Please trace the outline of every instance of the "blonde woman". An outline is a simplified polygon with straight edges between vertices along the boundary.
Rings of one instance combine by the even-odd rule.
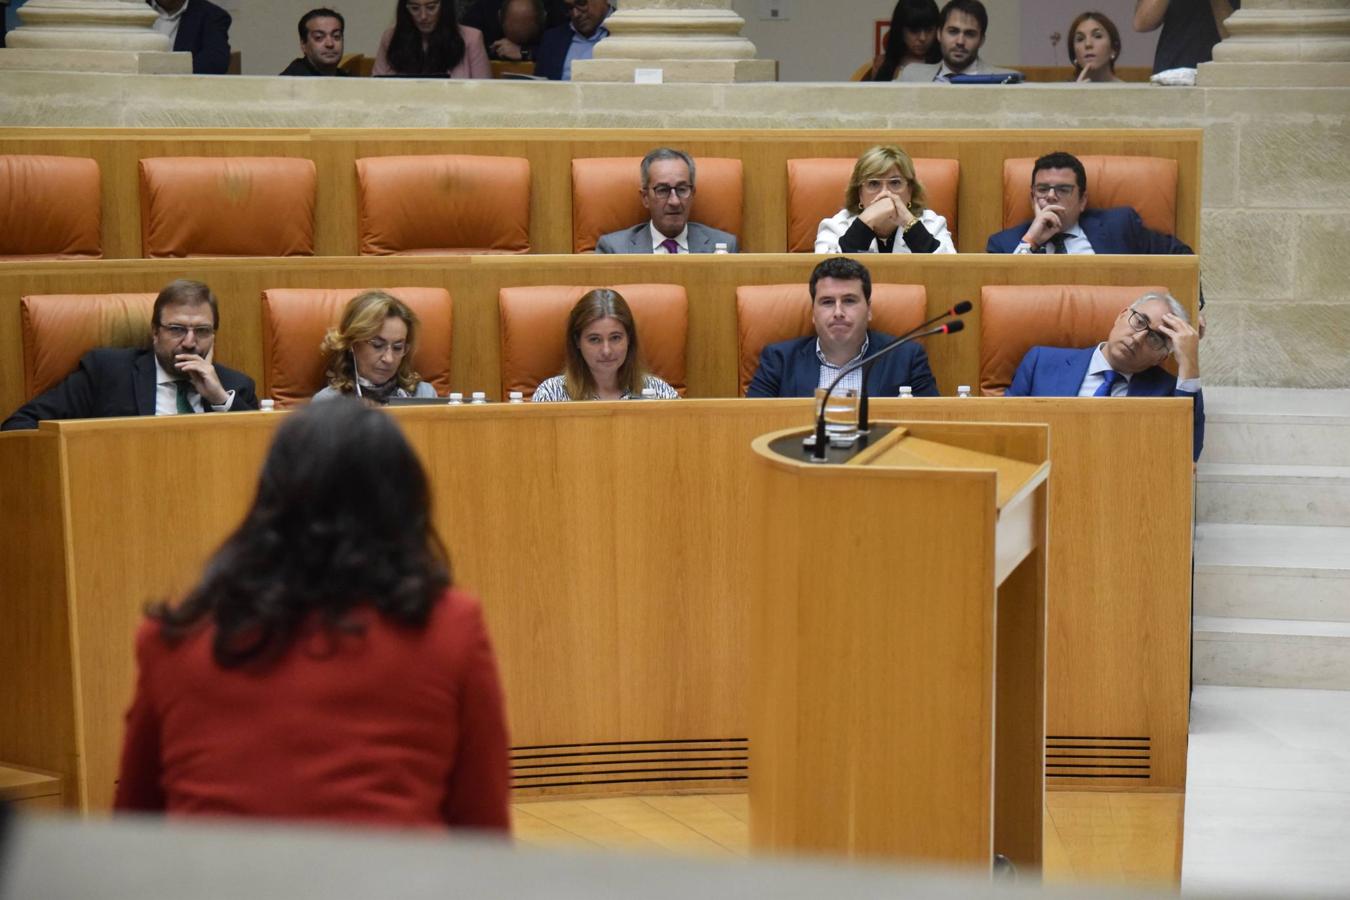
[[[329,384],[315,395],[314,400],[319,401],[345,396],[355,396],[372,405],[385,405],[394,397],[436,397],[436,390],[428,383],[420,380],[412,364],[420,320],[414,311],[399,299],[382,291],[368,291],[354,297],[346,306],[338,327],[329,331],[320,347],[326,354],[326,373]]]
[[[815,244],[815,253],[956,253],[955,248],[944,217],[926,208],[926,194],[916,175],[914,164],[905,151],[895,146],[875,146],[864,152],[855,165],[846,191],[844,209],[820,223]]]
[[[565,338],[564,373],[549,378],[540,384],[531,399],[536,402],[552,402],[595,399],[612,400],[640,398],[644,389],[653,390],[657,399],[675,399],[679,395],[668,383],[646,371],[641,359],[637,332],[631,310],[622,296],[617,291],[601,288],[584,294],[570,312]]]

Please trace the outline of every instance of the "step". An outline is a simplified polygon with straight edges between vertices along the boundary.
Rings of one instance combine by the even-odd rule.
[[[1203,523],[1197,526],[1195,545],[1195,614],[1205,616],[1350,622],[1350,528]]]
[[[1196,684],[1214,685],[1335,690],[1350,690],[1350,622],[1196,616],[1194,622],[1194,675]]]
[[[1328,526],[1350,526],[1350,466],[1264,465],[1202,461],[1197,468],[1197,522]]]
[[[1350,467],[1350,390],[1312,390],[1213,387],[1205,389],[1206,435],[1203,459],[1206,463],[1221,463]]]

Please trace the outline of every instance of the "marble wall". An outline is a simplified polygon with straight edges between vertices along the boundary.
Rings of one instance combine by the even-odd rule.
[[[448,127],[897,128],[1203,128],[1205,137],[1202,236],[1202,269],[1210,330],[1204,345],[1204,376],[1215,384],[1350,388],[1350,198],[1350,88],[1155,87],[1146,85],[1088,88],[1052,84],[973,90],[925,86],[820,84],[674,85],[471,83],[297,79],[9,73],[0,96],[0,126],[170,127]]]

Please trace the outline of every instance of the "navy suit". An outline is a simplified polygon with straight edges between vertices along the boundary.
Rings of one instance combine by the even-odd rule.
[[[1096,348],[1070,349],[1045,346],[1036,346],[1030,349],[1019,364],[1006,396],[1076,397],[1086,376],[1091,359]],[[1202,392],[1193,393],[1177,390],[1176,376],[1156,366],[1131,376],[1125,396],[1138,397],[1163,397],[1172,396],[1193,398],[1193,458],[1197,460],[1202,450],[1204,433],[1204,412]]]
[[[228,33],[233,20],[227,11],[206,0],[191,0],[181,16],[173,50],[192,53],[193,74],[226,74],[229,65],[230,49]]]
[[[534,74],[552,80],[561,80],[564,65],[572,40],[574,31],[569,22],[543,31],[536,51]]]
[[[76,370],[59,383],[21,407],[0,426],[0,430],[33,429],[42,420],[154,415],[156,406],[157,374],[153,352],[147,349],[102,348],[89,351],[82,357]],[[256,410],[258,406],[254,383],[248,376],[220,365],[214,366],[223,389],[236,391],[231,411]]]
[[[1128,206],[1108,209],[1087,209],[1082,212],[1079,223],[1094,252],[1100,254],[1192,254],[1192,250],[1173,236],[1153,231],[1146,227],[1136,211]],[[990,236],[985,251],[991,253],[1013,253],[1031,224],[1031,219]]]
[[[769,345],[762,351],[757,369],[747,390],[747,397],[812,397],[819,383],[820,365],[816,352],[817,336],[813,335]],[[911,386],[914,396],[938,396],[938,391],[924,349],[918,342],[913,342],[883,357],[872,365],[866,383],[869,396],[896,396],[901,386]],[[891,335],[868,330],[868,353],[874,353],[896,340]]]

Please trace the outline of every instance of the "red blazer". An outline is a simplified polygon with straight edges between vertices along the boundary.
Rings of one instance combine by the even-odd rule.
[[[334,821],[405,826],[463,826],[509,831],[509,767],[507,730],[495,661],[476,598],[453,588],[434,607],[424,630],[395,626],[369,608],[355,615],[365,625],[364,634],[332,637],[317,627],[303,635],[278,662],[260,671],[220,668],[211,657],[212,628],[205,628],[172,646],[162,638],[157,623],[144,622],[137,637],[138,683],[127,717],[124,746],[114,805],[115,809]]]

